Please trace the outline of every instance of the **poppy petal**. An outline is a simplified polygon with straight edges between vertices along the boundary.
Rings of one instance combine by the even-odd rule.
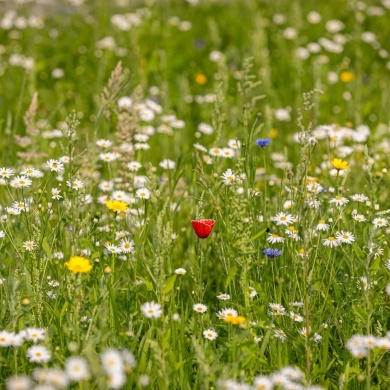
[[[211,219],[203,219],[201,220],[192,220],[191,223],[194,230],[198,237],[204,239],[202,238],[207,238],[211,233],[213,229],[214,225],[216,221]]]

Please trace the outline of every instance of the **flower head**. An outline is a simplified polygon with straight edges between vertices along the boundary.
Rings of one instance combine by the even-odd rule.
[[[268,258],[273,259],[276,257],[280,256],[282,253],[282,251],[280,250],[268,248],[267,248],[263,250],[263,254],[267,256]]]
[[[42,363],[48,362],[51,358],[51,353],[45,346],[41,345],[31,346],[27,351],[27,356],[29,360],[29,361],[33,362]]]
[[[51,169],[50,170],[55,172],[59,172],[63,170],[64,170],[64,166],[62,162],[58,161],[59,160],[50,159],[50,160],[46,162],[47,167]]]
[[[110,201],[112,200],[107,200],[106,203],[107,208],[116,212],[120,211],[124,211],[128,210],[128,205],[124,202],[116,200]]]
[[[141,307],[141,311],[144,316],[148,318],[157,318],[161,317],[162,313],[162,309],[160,304],[153,302],[145,302]]]
[[[351,72],[347,71],[343,71],[340,75],[340,80],[344,83],[348,83],[354,80],[355,79],[355,75]]]
[[[195,75],[195,82],[200,85],[203,85],[207,83],[207,77],[203,74],[200,73]]]
[[[65,371],[71,381],[77,382],[89,378],[89,370],[87,362],[84,358],[76,356],[72,356],[67,359],[65,365]]]
[[[179,275],[185,275],[187,271],[183,268],[176,268],[174,272]]]
[[[199,238],[206,238],[210,235],[212,231],[216,221],[212,219],[202,219],[200,220],[192,220],[191,223],[193,228],[195,232]]]
[[[70,188],[78,191],[80,189],[84,187],[84,183],[80,180],[76,179],[74,180],[70,180],[66,182],[67,186],[70,187]]]
[[[206,329],[208,330],[203,331],[203,335],[205,339],[211,340],[211,341],[216,339],[218,335],[215,331],[211,329]]]
[[[32,182],[32,180],[27,177],[28,176],[22,175],[20,176],[16,176],[12,179],[10,183],[11,187],[18,188],[22,188],[31,186]]]
[[[217,317],[222,320],[226,321],[227,318],[234,317],[238,317],[238,312],[234,309],[230,308],[226,308],[216,313]]]
[[[199,313],[205,313],[207,310],[207,306],[203,304],[199,303],[195,304],[194,303],[193,308],[194,310]]]
[[[245,317],[241,316],[235,316],[237,317],[231,316],[227,316],[224,320],[225,322],[230,323],[234,325],[244,325],[246,320]]]
[[[23,243],[23,248],[27,250],[28,251],[33,251],[34,249],[37,245],[34,241],[27,241]]]
[[[322,240],[324,246],[329,246],[331,248],[336,247],[340,245],[340,241],[338,240],[333,236],[329,236],[328,238]]]
[[[147,199],[151,198],[150,197],[150,191],[146,188],[141,188],[136,191],[136,198]]]
[[[348,167],[348,162],[341,160],[343,159],[334,158],[331,162],[334,168],[338,171],[342,171],[347,169]]]
[[[264,148],[269,145],[271,141],[270,140],[269,138],[266,138],[262,139],[257,139],[256,141],[256,145],[261,147]]]
[[[73,274],[84,273],[88,273],[92,268],[92,266],[88,259],[78,256],[72,256],[69,260],[69,261],[65,263],[65,265]]]
[[[288,225],[293,223],[294,219],[294,217],[290,214],[286,214],[282,212],[281,212],[272,217],[271,216],[271,220],[275,222],[277,225],[281,225],[288,226]]]

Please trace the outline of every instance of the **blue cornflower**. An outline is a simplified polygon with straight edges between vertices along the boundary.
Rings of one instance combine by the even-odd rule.
[[[282,253],[282,251],[280,250],[268,248],[263,250],[263,254],[267,256],[268,258],[273,259],[276,257],[280,256]]]
[[[261,139],[257,139],[256,141],[256,145],[260,146],[260,147],[264,148],[270,144],[271,140],[268,138],[265,138]]]

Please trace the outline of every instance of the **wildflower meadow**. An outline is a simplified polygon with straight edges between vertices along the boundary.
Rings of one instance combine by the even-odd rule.
[[[390,389],[390,255],[389,251],[390,177],[390,0],[1,0],[0,5],[0,390],[112,389],[251,390]]]

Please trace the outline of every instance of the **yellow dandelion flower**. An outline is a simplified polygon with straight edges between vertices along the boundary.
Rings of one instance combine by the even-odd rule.
[[[274,139],[277,138],[278,134],[278,130],[274,128],[270,129],[270,130],[268,134],[268,136],[270,139]]]
[[[111,200],[107,200],[106,203],[107,208],[116,212],[120,211],[124,211],[128,210],[128,205],[124,202],[116,200],[112,201]]]
[[[231,316],[227,316],[224,320],[225,322],[230,323],[234,325],[240,325],[244,324],[246,320],[245,317],[241,316],[235,316],[237,317]]]
[[[83,273],[88,273],[92,268],[92,266],[88,259],[78,256],[72,256],[69,260],[68,262],[65,262],[65,266],[74,274]]]
[[[348,162],[341,160],[343,159],[334,158],[331,162],[334,168],[339,171],[342,170],[346,170],[348,167]]]
[[[354,73],[347,71],[345,71],[340,74],[340,80],[345,83],[347,83],[352,81],[356,78],[355,77]]]
[[[203,85],[207,83],[207,77],[203,74],[196,74],[195,77],[195,82],[200,85]]]

